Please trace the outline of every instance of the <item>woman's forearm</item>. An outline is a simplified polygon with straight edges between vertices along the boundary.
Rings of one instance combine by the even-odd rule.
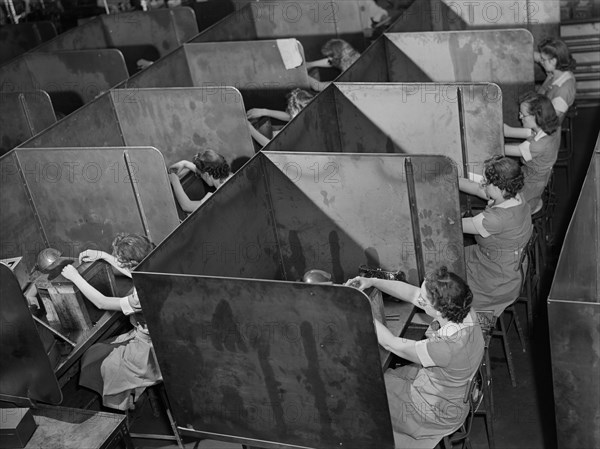
[[[380,279],[373,279],[373,287],[400,300],[415,304],[419,294],[420,290],[419,288],[405,282],[399,281]]]
[[[112,297],[108,297],[99,292],[97,289],[92,286],[82,277],[80,275],[73,277],[72,281],[79,289],[84,296],[90,300],[98,309],[105,310],[117,311],[121,310],[120,302],[120,298]]]
[[[176,198],[182,210],[188,213],[193,212],[198,206],[198,202],[190,200],[188,196],[185,192],[178,178],[176,176],[171,178],[171,183]]]
[[[488,199],[487,195],[484,190],[479,183],[463,178],[459,178],[459,190],[464,193],[471,195],[476,196],[485,200]]]

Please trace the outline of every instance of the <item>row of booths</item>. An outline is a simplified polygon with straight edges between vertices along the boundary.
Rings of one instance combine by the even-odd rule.
[[[363,293],[340,285],[366,265],[402,271],[413,285],[421,282],[427,271],[442,264],[465,276],[461,218],[466,206],[459,195],[457,177],[482,172],[484,160],[503,149],[502,123],[518,124],[518,95],[534,87],[533,33],[557,34],[558,2],[541,2],[533,15],[528,1],[494,2],[497,8],[473,9],[473,2],[430,1],[413,3],[380,37],[371,23],[374,2],[270,1],[246,4],[199,35],[193,11],[187,8],[102,16],[58,36],[1,66],[0,197],[2,202],[0,259],[19,257],[31,268],[40,249],[52,246],[73,257],[91,247],[109,251],[116,232],[142,232],[159,245],[133,274],[155,345],[173,415],[182,434],[230,440],[262,447],[393,447],[393,437],[369,301]],[[309,88],[306,61],[321,57],[320,46],[330,37],[344,38],[362,52],[362,56],[280,131],[262,151],[256,153],[246,121],[246,110],[253,107],[285,108],[285,93],[294,87]],[[186,219],[173,197],[165,167],[209,147],[226,157],[237,173],[205,204]],[[297,282],[312,267],[331,272],[336,285],[310,285]],[[203,195],[205,186],[191,181],[184,185],[190,195]],[[59,395],[47,392],[33,399],[51,402]],[[137,73],[139,58],[155,62]],[[2,309],[13,293],[3,290]]]

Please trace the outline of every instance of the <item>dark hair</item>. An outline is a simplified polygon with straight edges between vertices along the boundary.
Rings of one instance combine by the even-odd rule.
[[[525,103],[530,114],[534,116],[537,124],[546,134],[551,134],[557,130],[559,126],[559,120],[555,109],[550,99],[544,95],[531,91],[529,91],[520,97],[520,103]]]
[[[286,112],[293,118],[314,98],[314,94],[302,89],[297,88],[288,93],[287,98],[287,107]]]
[[[470,311],[473,295],[467,283],[461,278],[448,270],[446,266],[442,266],[425,277],[425,287],[429,298],[434,309],[441,312],[443,318],[456,323],[462,323]]]
[[[539,43],[538,47],[538,51],[551,57],[556,59],[556,69],[563,71],[573,71],[576,66],[576,61],[572,56],[566,44],[561,40],[554,38],[546,38]]]
[[[223,156],[212,150],[206,150],[201,153],[196,154],[193,159],[193,162],[200,173],[207,173],[215,179],[226,179],[230,174],[230,167]]]
[[[133,234],[119,233],[112,242],[113,254],[124,268],[133,268],[139,264],[156,246],[146,236],[138,234]]]
[[[496,155],[484,162],[484,172],[487,182],[505,191],[503,197],[507,199],[515,197],[518,192],[521,191],[524,185],[524,176],[522,172],[520,164],[514,159],[501,155]]]
[[[323,55],[329,58],[330,64],[342,71],[346,70],[351,65],[360,57],[360,53],[353,48],[349,43],[341,39],[331,39],[325,43],[321,50]]]

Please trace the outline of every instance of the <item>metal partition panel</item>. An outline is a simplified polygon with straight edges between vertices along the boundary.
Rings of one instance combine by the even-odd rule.
[[[43,91],[33,91],[31,92],[7,93],[0,94],[2,97],[0,104],[0,123],[2,123],[0,130],[0,156],[30,138],[34,135],[56,122],[56,118],[54,113],[49,95]]]
[[[419,82],[423,81],[446,82],[496,82],[502,90],[503,98],[504,121],[510,124],[518,125],[518,97],[524,92],[534,88],[533,38],[529,30],[513,30],[466,31],[409,33],[393,33],[383,35],[399,50],[393,59],[388,54],[390,81]],[[398,79],[406,76],[406,65],[415,64],[424,74],[427,79]]]
[[[321,48],[328,39],[335,38],[344,39],[360,51],[367,48],[369,42],[365,39],[363,31],[371,27],[371,18],[382,11],[372,1],[362,0],[346,0],[342,2],[314,0],[286,1],[269,0],[248,4],[194,38],[191,42],[214,42],[240,40],[269,39],[289,37],[297,38],[303,45],[308,60],[322,59]]]
[[[191,160],[194,155],[204,149],[212,149],[224,155],[229,162],[237,164],[255,154],[248,128],[240,93],[234,88],[138,89],[124,89],[112,90],[21,145],[26,148],[104,146],[151,146],[159,149],[168,165],[183,159]]]
[[[302,64],[294,68],[286,69],[284,60],[287,56],[281,52],[276,41],[269,41],[229,42],[185,44],[184,47],[192,77],[195,86],[202,87],[221,86],[233,86],[240,90],[244,96],[244,101],[247,108],[256,107],[279,108],[285,109],[285,95],[294,88],[311,89],[301,47],[298,44],[298,51],[302,59]]]
[[[2,343],[0,347],[0,394],[20,398],[24,401],[28,399],[59,405],[62,401],[62,394],[52,366],[43,346],[30,311],[17,279],[8,266],[0,263],[0,327],[2,334]]]
[[[465,165],[471,171],[481,174],[484,161],[493,155],[503,153],[503,133],[502,126],[501,93],[498,85],[485,83],[445,84],[438,83],[336,83],[327,89],[312,102],[264,148],[270,151],[322,151],[360,153],[387,153],[442,154],[448,156],[455,161],[462,175]]]
[[[0,26],[0,64],[4,64],[10,60],[46,41],[55,37],[57,33],[53,23],[48,21],[41,21],[39,22],[28,22],[16,24],[8,24]]]
[[[191,160],[194,154],[206,149],[212,149],[221,154],[231,163],[240,158],[248,159],[255,153],[247,124],[242,96],[235,88],[224,87],[214,89],[186,88],[113,90],[111,94],[124,141],[126,146],[154,146],[160,150],[168,165],[183,159]]]
[[[375,41],[361,56],[354,64],[341,74],[336,80],[338,82],[388,82],[389,78],[388,71],[387,42],[383,37]]]
[[[198,30],[194,13],[192,9],[187,7],[180,8],[129,12],[99,16],[84,24],[63,33],[51,41],[36,48],[35,51],[79,50],[88,49],[115,48],[122,52],[130,74],[138,72],[136,61],[142,58],[154,61],[176,49],[182,44],[198,34]]]
[[[287,279],[298,280],[307,269],[320,268],[332,273],[336,283],[358,274],[359,265],[368,264],[390,270],[401,270],[405,272],[410,283],[419,284],[424,273],[419,273],[419,263],[426,272],[443,264],[464,278],[463,240],[456,170],[451,160],[440,156],[421,156],[354,154],[331,154],[267,152],[266,156],[280,169],[269,171],[272,200],[279,243]],[[280,179],[282,174],[289,178],[287,183]]]
[[[492,2],[475,2],[463,0],[422,0],[413,2],[386,31],[390,33],[409,32],[436,31],[469,30],[503,28],[527,28],[533,35],[537,41],[549,36],[559,36],[560,9],[559,0],[547,0],[539,2],[527,0],[500,0]]]
[[[600,143],[599,137],[582,190],[564,241],[548,300],[548,312],[558,443],[559,447],[572,449],[584,447],[599,447],[600,439],[596,424],[600,418],[600,379],[599,375],[600,355],[597,349],[600,344]]]
[[[0,259],[22,256],[25,267],[33,268],[36,262],[37,253],[50,245],[37,216],[30,203],[29,192],[25,183],[22,171],[15,151],[13,151],[0,158],[0,227],[2,231],[0,235]]]
[[[92,100],[100,93],[109,89],[127,78],[128,74],[122,54],[117,50],[109,49],[46,53],[30,52],[16,59],[0,68],[0,85],[3,92],[13,92],[42,89],[50,94],[55,111],[67,114],[72,112]]]
[[[262,157],[257,156],[241,169],[204,204],[185,220],[174,233],[165,240],[139,268],[142,271],[217,276],[227,276],[264,279],[284,279],[273,224],[272,212],[264,172],[261,161]]]
[[[84,249],[95,248],[110,252],[113,238],[119,232],[133,232],[146,234],[157,243],[163,240],[179,223],[174,200],[166,173],[164,160],[159,152],[152,148],[85,148],[45,149],[17,149],[2,159],[10,170],[17,172],[6,177],[2,183],[8,187],[6,197],[3,188],[2,209],[8,208],[9,214],[2,214],[3,228],[13,232],[2,232],[2,250],[9,252],[1,258],[26,256],[30,264],[39,250],[39,237],[28,241],[19,240],[24,228],[36,237],[42,234],[44,243],[61,250],[64,255],[75,256]],[[15,191],[19,196],[7,196]],[[18,198],[26,195],[28,200]],[[13,245],[15,241],[22,244]]]
[[[151,334],[161,336],[153,341],[173,413],[183,433],[213,439],[226,439],[263,448],[303,447],[331,449],[343,447],[358,447],[368,449],[391,449],[394,445],[387,400],[369,301],[363,293],[347,287],[294,284],[283,282],[145,273],[136,271],[133,275]]]
[[[184,48],[182,46],[170,54],[160,59],[147,68],[139,72],[115,87],[115,89],[126,88],[146,88],[169,87],[193,87],[193,83],[188,62]]]

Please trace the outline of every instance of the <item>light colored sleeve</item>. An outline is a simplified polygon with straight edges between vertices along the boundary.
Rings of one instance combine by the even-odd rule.
[[[136,289],[134,288],[132,293],[129,295],[120,299],[120,304],[122,312],[126,315],[130,315],[132,314],[141,312],[141,307],[138,295]]]
[[[567,102],[562,97],[558,96],[552,100],[552,103],[557,113],[562,113],[562,114],[566,113],[569,108],[569,106]]]
[[[527,141],[522,142],[518,147],[524,160],[526,161],[530,161],[532,160],[532,156],[530,150],[531,143],[529,140],[525,140]]]
[[[479,234],[480,235],[485,238],[489,237],[491,235],[486,229],[483,224],[484,215],[485,214],[481,213],[472,218],[472,221],[473,225]]]

